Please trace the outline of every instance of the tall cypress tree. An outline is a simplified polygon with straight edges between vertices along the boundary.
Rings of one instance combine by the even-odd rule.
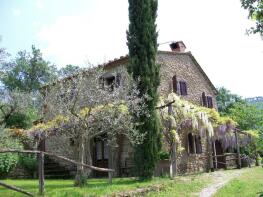
[[[137,175],[142,178],[148,178],[152,176],[160,147],[160,133],[159,120],[155,110],[158,97],[157,89],[159,85],[159,67],[156,63],[157,45],[157,40],[158,34],[156,31],[156,21],[158,4],[157,0],[129,0],[129,21],[130,19],[129,30],[127,36],[129,52],[129,62],[128,71],[136,81],[139,80],[138,88],[141,96],[146,95],[150,97],[146,102],[150,117],[143,115],[137,117],[142,124],[138,126],[138,130],[146,135],[143,143],[135,147],[135,162]]]

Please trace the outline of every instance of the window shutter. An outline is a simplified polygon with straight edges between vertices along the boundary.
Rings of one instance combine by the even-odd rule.
[[[172,79],[172,84],[173,92],[176,93],[177,93],[177,78],[175,74]]]
[[[121,74],[119,73],[117,73],[116,78],[116,87],[119,87],[121,84]]]
[[[211,96],[207,96],[207,107],[209,108],[213,108],[213,101]]]
[[[187,95],[187,86],[186,82],[182,81],[180,81],[180,91],[181,95]]]
[[[208,106],[207,103],[207,98],[205,94],[205,92],[203,92],[202,95],[202,105],[206,107]]]

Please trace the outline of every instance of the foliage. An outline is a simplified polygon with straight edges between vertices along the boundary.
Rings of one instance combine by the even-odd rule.
[[[159,65],[156,64],[157,42],[156,21],[158,4],[156,0],[141,0],[139,1],[129,0],[129,21],[130,19],[129,30],[127,36],[129,52],[129,62],[128,71],[132,76],[135,81],[139,81],[138,88],[140,92],[140,96],[147,94],[148,98],[146,101],[147,109],[149,112],[149,116],[141,115],[137,120],[143,123],[137,127],[141,134],[145,134],[145,139],[143,143],[135,147],[135,161],[136,171],[139,177],[152,177],[155,165],[158,158],[158,153],[160,149],[160,123],[157,115],[155,109],[157,103],[158,97],[157,89],[159,85]]]
[[[261,152],[262,155],[263,147],[263,110],[253,105],[252,105],[239,97],[239,96],[231,94],[231,92],[230,91],[225,89],[226,88],[220,88],[219,90],[219,94],[217,98],[219,105],[220,113],[228,116],[236,122],[237,122],[239,129],[244,130],[258,130],[258,132],[259,138],[258,138],[256,143],[252,144],[246,148],[242,148],[242,151],[246,153],[247,154],[251,154],[252,157],[256,157],[255,146],[256,145],[257,146],[257,150]],[[226,104],[227,105],[222,105],[222,103]],[[220,108],[220,106],[225,106],[223,107]]]
[[[58,76],[61,78],[67,77],[73,74],[78,72],[79,70],[80,72],[80,67],[78,66],[73,65],[69,64],[65,66],[58,70]]]
[[[217,197],[231,197],[235,196],[237,197],[241,196],[244,197],[259,196],[259,194],[263,192],[262,190],[263,184],[262,179],[263,181],[263,168],[261,167],[253,167],[255,168],[251,168],[237,178],[236,178],[231,181],[225,186],[220,189],[219,190],[214,196]]]
[[[148,113],[144,106],[144,98],[138,98],[139,91],[136,88],[138,85],[129,80],[128,73],[123,70],[118,71],[122,79],[128,80],[121,80],[121,86],[114,83],[110,85],[104,84],[102,78],[106,73],[98,68],[90,68],[79,73],[63,79],[54,84],[47,85],[41,89],[44,95],[45,117],[44,116],[45,123],[39,124],[29,130],[29,134],[33,136],[45,136],[47,137],[51,135],[59,136],[59,140],[53,150],[53,152],[61,155],[67,150],[72,152],[72,148],[67,145],[70,138],[76,140],[75,149],[78,154],[78,160],[83,163],[92,164],[91,151],[88,144],[96,137],[100,137],[103,135],[108,135],[105,140],[110,147],[115,148],[118,135],[124,135],[134,144],[140,143],[144,135],[137,132],[136,125],[142,124],[131,117],[130,113],[139,115]],[[82,167],[78,167],[76,178],[76,183],[83,183],[82,178],[89,174],[90,170],[85,171]],[[116,76],[117,72],[112,74]]]
[[[262,128],[263,124],[263,110],[260,110],[255,107],[245,103],[235,103],[228,111],[228,115],[239,124],[239,128],[245,130],[254,129],[258,129]]]
[[[159,159],[160,160],[165,160],[170,158],[170,156],[169,152],[163,151],[161,151],[158,153],[159,157],[158,155]]]
[[[1,98],[0,105],[0,126],[9,127],[27,128],[31,126],[33,120],[37,119],[37,107],[42,107],[36,103],[34,97],[35,99],[37,95],[32,93],[33,94],[23,92],[16,90],[11,91],[7,90],[3,90],[5,91],[1,91],[0,100]]]
[[[2,178],[8,174],[8,172],[14,168],[18,162],[19,158],[17,154],[11,153],[1,153],[0,156],[0,178]],[[22,147],[18,140],[14,139],[2,128],[0,128],[0,149],[7,148],[21,149]]]
[[[248,33],[261,33],[259,34],[263,35],[263,0],[241,0],[241,3],[243,8],[248,10],[249,12],[249,18],[255,21],[256,22],[256,26],[251,28],[252,29],[248,30]]]
[[[36,172],[37,168],[37,158],[36,154],[22,154],[20,155],[19,156],[19,164],[24,168],[31,174],[34,174],[32,173]]]
[[[7,89],[12,90],[18,89],[22,91],[30,92],[32,91],[36,91],[44,84],[54,80],[57,78],[56,73],[56,68],[52,65],[50,65],[48,61],[43,60],[40,50],[35,48],[35,46],[32,46],[32,52],[28,53],[25,51],[19,51],[15,61],[7,63],[1,66],[0,70],[5,73],[4,77],[1,80],[4,85]]]
[[[228,109],[232,107],[234,103],[239,102],[244,103],[244,102],[241,97],[235,94],[232,94],[230,91],[223,87],[217,88],[218,92],[216,99],[217,101],[218,110],[222,115],[226,115],[228,111]]]
[[[178,144],[177,145],[177,150],[179,154],[182,151],[180,135],[177,134],[180,133],[185,129],[191,129],[191,131],[202,137],[206,135],[205,131],[207,130],[210,138],[211,137],[222,139],[226,149],[228,145],[229,146],[233,146],[236,144],[233,142],[230,144],[226,142],[233,139],[234,137],[233,129],[236,127],[237,123],[229,117],[222,116],[214,109],[207,108],[198,106],[191,103],[182,99],[174,93],[170,93],[168,97],[164,99],[161,97],[159,101],[158,108],[160,108],[160,115],[162,119],[163,127],[163,132],[165,139],[168,144],[170,148],[170,153],[174,143]],[[171,107],[168,111],[166,107],[161,106],[166,106],[170,103]]]

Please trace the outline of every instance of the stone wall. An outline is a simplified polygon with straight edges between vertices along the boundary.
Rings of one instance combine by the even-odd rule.
[[[215,91],[210,83],[206,77],[201,71],[199,67],[196,62],[194,62],[193,56],[189,53],[182,53],[164,52],[160,52],[157,57],[158,61],[157,62],[161,65],[160,72],[160,77],[161,77],[159,90],[161,95],[166,95],[172,92],[172,79],[175,74],[178,81],[185,81],[187,84],[187,95],[182,97],[182,98],[191,102],[198,105],[202,105],[201,98],[203,91],[208,96],[212,97],[215,108],[217,108],[216,102]]]

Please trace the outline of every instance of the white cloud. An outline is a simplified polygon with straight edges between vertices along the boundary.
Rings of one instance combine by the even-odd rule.
[[[12,11],[13,16],[16,16],[17,17],[21,15],[22,13],[20,9],[16,8],[15,7]]]
[[[128,17],[125,13],[127,8],[123,5],[127,3],[121,3],[118,5],[120,10],[119,12],[114,12],[110,9],[111,5],[111,2],[100,0],[104,3],[104,7],[98,7],[91,12],[80,16],[60,16],[53,24],[45,26],[40,30],[39,36],[42,41],[48,44],[47,48],[43,51],[47,56],[51,56],[55,58],[60,67],[70,63],[75,64],[82,64],[87,60],[94,64],[103,62],[108,59],[114,58],[128,52],[123,49],[126,47],[126,37],[125,32],[128,21]]]
[[[241,9],[239,0],[220,0],[215,1],[207,0],[200,1],[190,0],[179,1],[169,0],[164,1],[159,1],[158,23],[159,37],[159,42],[163,42],[173,40],[183,40],[189,49],[194,55],[214,84],[218,86],[223,86],[240,95],[250,97],[250,96],[263,95],[263,89],[258,85],[263,83],[263,77],[261,77],[263,61],[262,56],[263,47],[261,39],[257,36],[245,36],[245,30],[252,24],[247,19],[247,12]],[[95,64],[127,54],[126,37],[126,31],[128,27],[128,5],[126,1],[120,0],[109,1],[101,0],[96,0],[93,8],[83,15],[69,16],[62,16],[56,19],[52,24],[44,26],[40,31],[39,36],[40,40],[47,46],[43,52],[46,56],[53,58],[59,66],[71,63],[74,64],[83,64],[86,59]],[[161,45],[160,49],[170,50],[168,45]]]
[[[44,0],[36,0],[36,7],[40,9],[44,8]]]

